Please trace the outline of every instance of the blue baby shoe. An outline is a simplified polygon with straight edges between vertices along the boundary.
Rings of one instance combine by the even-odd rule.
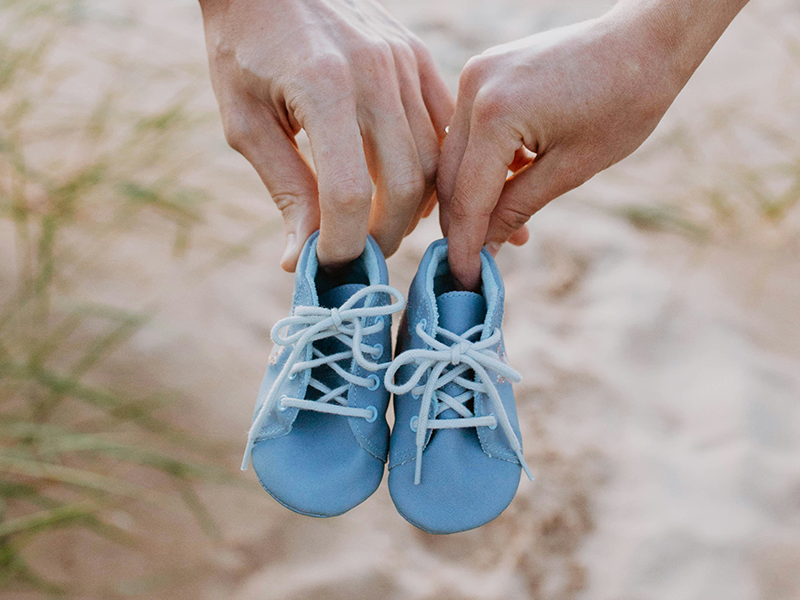
[[[370,237],[363,253],[344,277],[334,281],[318,267],[316,249],[317,233],[307,241],[297,265],[292,315],[276,323],[271,333],[275,345],[259,393],[242,465],[245,471],[251,456],[255,472],[264,489],[280,503],[293,511],[310,516],[327,517],[341,514],[361,503],[377,489],[382,478],[387,455],[389,430],[385,417],[389,396],[381,381],[391,358],[391,315],[402,310],[405,304],[402,294],[390,286],[384,258],[376,242]]]
[[[503,282],[494,260],[486,250],[482,250],[482,293],[456,291],[447,261],[447,239],[433,242],[426,252],[411,286],[408,304],[398,334],[397,355],[385,375],[385,387],[394,394],[395,421],[390,441],[389,491],[397,509],[405,519],[426,532],[441,534],[460,532],[478,527],[496,518],[511,502],[519,484],[521,468],[533,479],[523,457],[512,384],[521,378],[507,363],[501,330],[504,295]]]

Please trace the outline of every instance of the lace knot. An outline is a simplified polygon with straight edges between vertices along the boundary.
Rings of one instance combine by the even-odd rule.
[[[450,360],[451,364],[455,365],[459,365],[461,362],[462,354],[466,353],[470,349],[470,344],[467,342],[463,342],[452,345],[450,349]]]
[[[330,316],[333,321],[335,327],[338,329],[342,326],[343,322],[340,314],[338,308],[330,308]]]

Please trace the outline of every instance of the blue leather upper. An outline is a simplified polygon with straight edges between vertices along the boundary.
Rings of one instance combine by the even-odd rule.
[[[385,417],[390,395],[381,384],[374,390],[351,384],[347,396],[347,405],[356,408],[376,407],[378,418],[371,423],[363,418],[321,413],[297,408],[272,409],[258,435],[252,451],[253,467],[264,489],[283,505],[302,514],[324,517],[338,515],[354,507],[372,494],[381,481],[387,455],[389,430]],[[361,283],[348,283],[318,294],[316,244],[318,234],[313,234],[308,240],[301,254],[296,271],[293,305],[338,307],[365,284],[388,284],[388,276],[384,258],[376,242],[370,237],[358,265],[368,281]],[[291,352],[291,347],[275,346],[262,382],[256,406],[257,412]],[[283,382],[279,393],[294,398],[313,400],[319,397],[319,392],[308,385],[312,372],[307,370]],[[385,325],[379,332],[364,336],[364,343],[373,346],[381,343],[383,354],[374,358],[375,362],[387,362],[391,355],[391,317],[371,317],[363,324],[367,325],[380,321]],[[341,385],[342,380],[329,366],[313,368],[314,377],[333,387]],[[344,344],[332,338],[317,342],[318,348],[327,354],[344,349]],[[367,378],[371,374],[353,360],[348,364],[338,363],[352,374]],[[386,305],[392,301],[385,293],[368,295],[366,305]],[[305,361],[311,359],[311,346],[308,346]],[[384,369],[376,373],[382,383]]]
[[[519,483],[521,469],[517,458],[500,428],[478,427],[434,430],[427,433],[422,465],[421,484],[414,485],[416,454],[415,434],[410,421],[419,413],[421,400],[409,392],[394,398],[395,422],[391,437],[389,460],[389,490],[399,512],[415,526],[432,533],[451,533],[475,528],[497,517],[513,499]],[[459,335],[477,324],[486,324],[484,339],[502,323],[504,292],[501,276],[491,255],[484,250],[482,254],[482,294],[453,291],[447,261],[447,239],[435,241],[426,252],[410,288],[407,306],[398,335],[396,353],[426,346],[415,330],[421,322],[425,331],[433,337],[436,325]],[[520,437],[512,386],[498,377],[494,382],[514,431]],[[475,416],[492,415],[492,405],[485,394],[477,394],[472,407]],[[399,370],[397,379],[404,381],[410,377],[413,365],[405,365]],[[464,390],[452,383],[443,390],[453,396]],[[440,414],[438,419],[457,418],[455,411],[448,409]],[[497,354],[505,356],[502,340]]]

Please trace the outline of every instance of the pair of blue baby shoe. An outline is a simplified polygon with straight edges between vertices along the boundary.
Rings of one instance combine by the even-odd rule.
[[[521,468],[533,479],[523,457],[512,386],[521,377],[507,364],[501,330],[504,293],[502,279],[490,253],[482,251],[482,293],[456,291],[448,266],[446,239],[436,241],[427,249],[410,289],[408,306],[400,292],[389,285],[385,260],[376,242],[369,237],[365,250],[343,279],[334,280],[317,266],[316,233],[306,243],[297,266],[292,315],[278,322],[272,330],[274,348],[260,389],[242,466],[245,470],[250,460],[264,489],[281,504],[298,513],[322,518],[342,514],[367,499],[379,486],[388,457],[390,494],[398,511],[407,521],[430,533],[453,533],[478,527],[497,517],[510,504],[518,487]],[[391,315],[404,309],[394,361],[391,354]],[[391,433],[385,417],[393,393],[395,418]]]

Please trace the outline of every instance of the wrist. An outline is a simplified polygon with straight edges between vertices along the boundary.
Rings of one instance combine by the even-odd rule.
[[[680,91],[685,84],[736,15],[749,0],[621,0],[604,18],[625,32],[642,51],[660,62],[667,70],[665,74]]]

